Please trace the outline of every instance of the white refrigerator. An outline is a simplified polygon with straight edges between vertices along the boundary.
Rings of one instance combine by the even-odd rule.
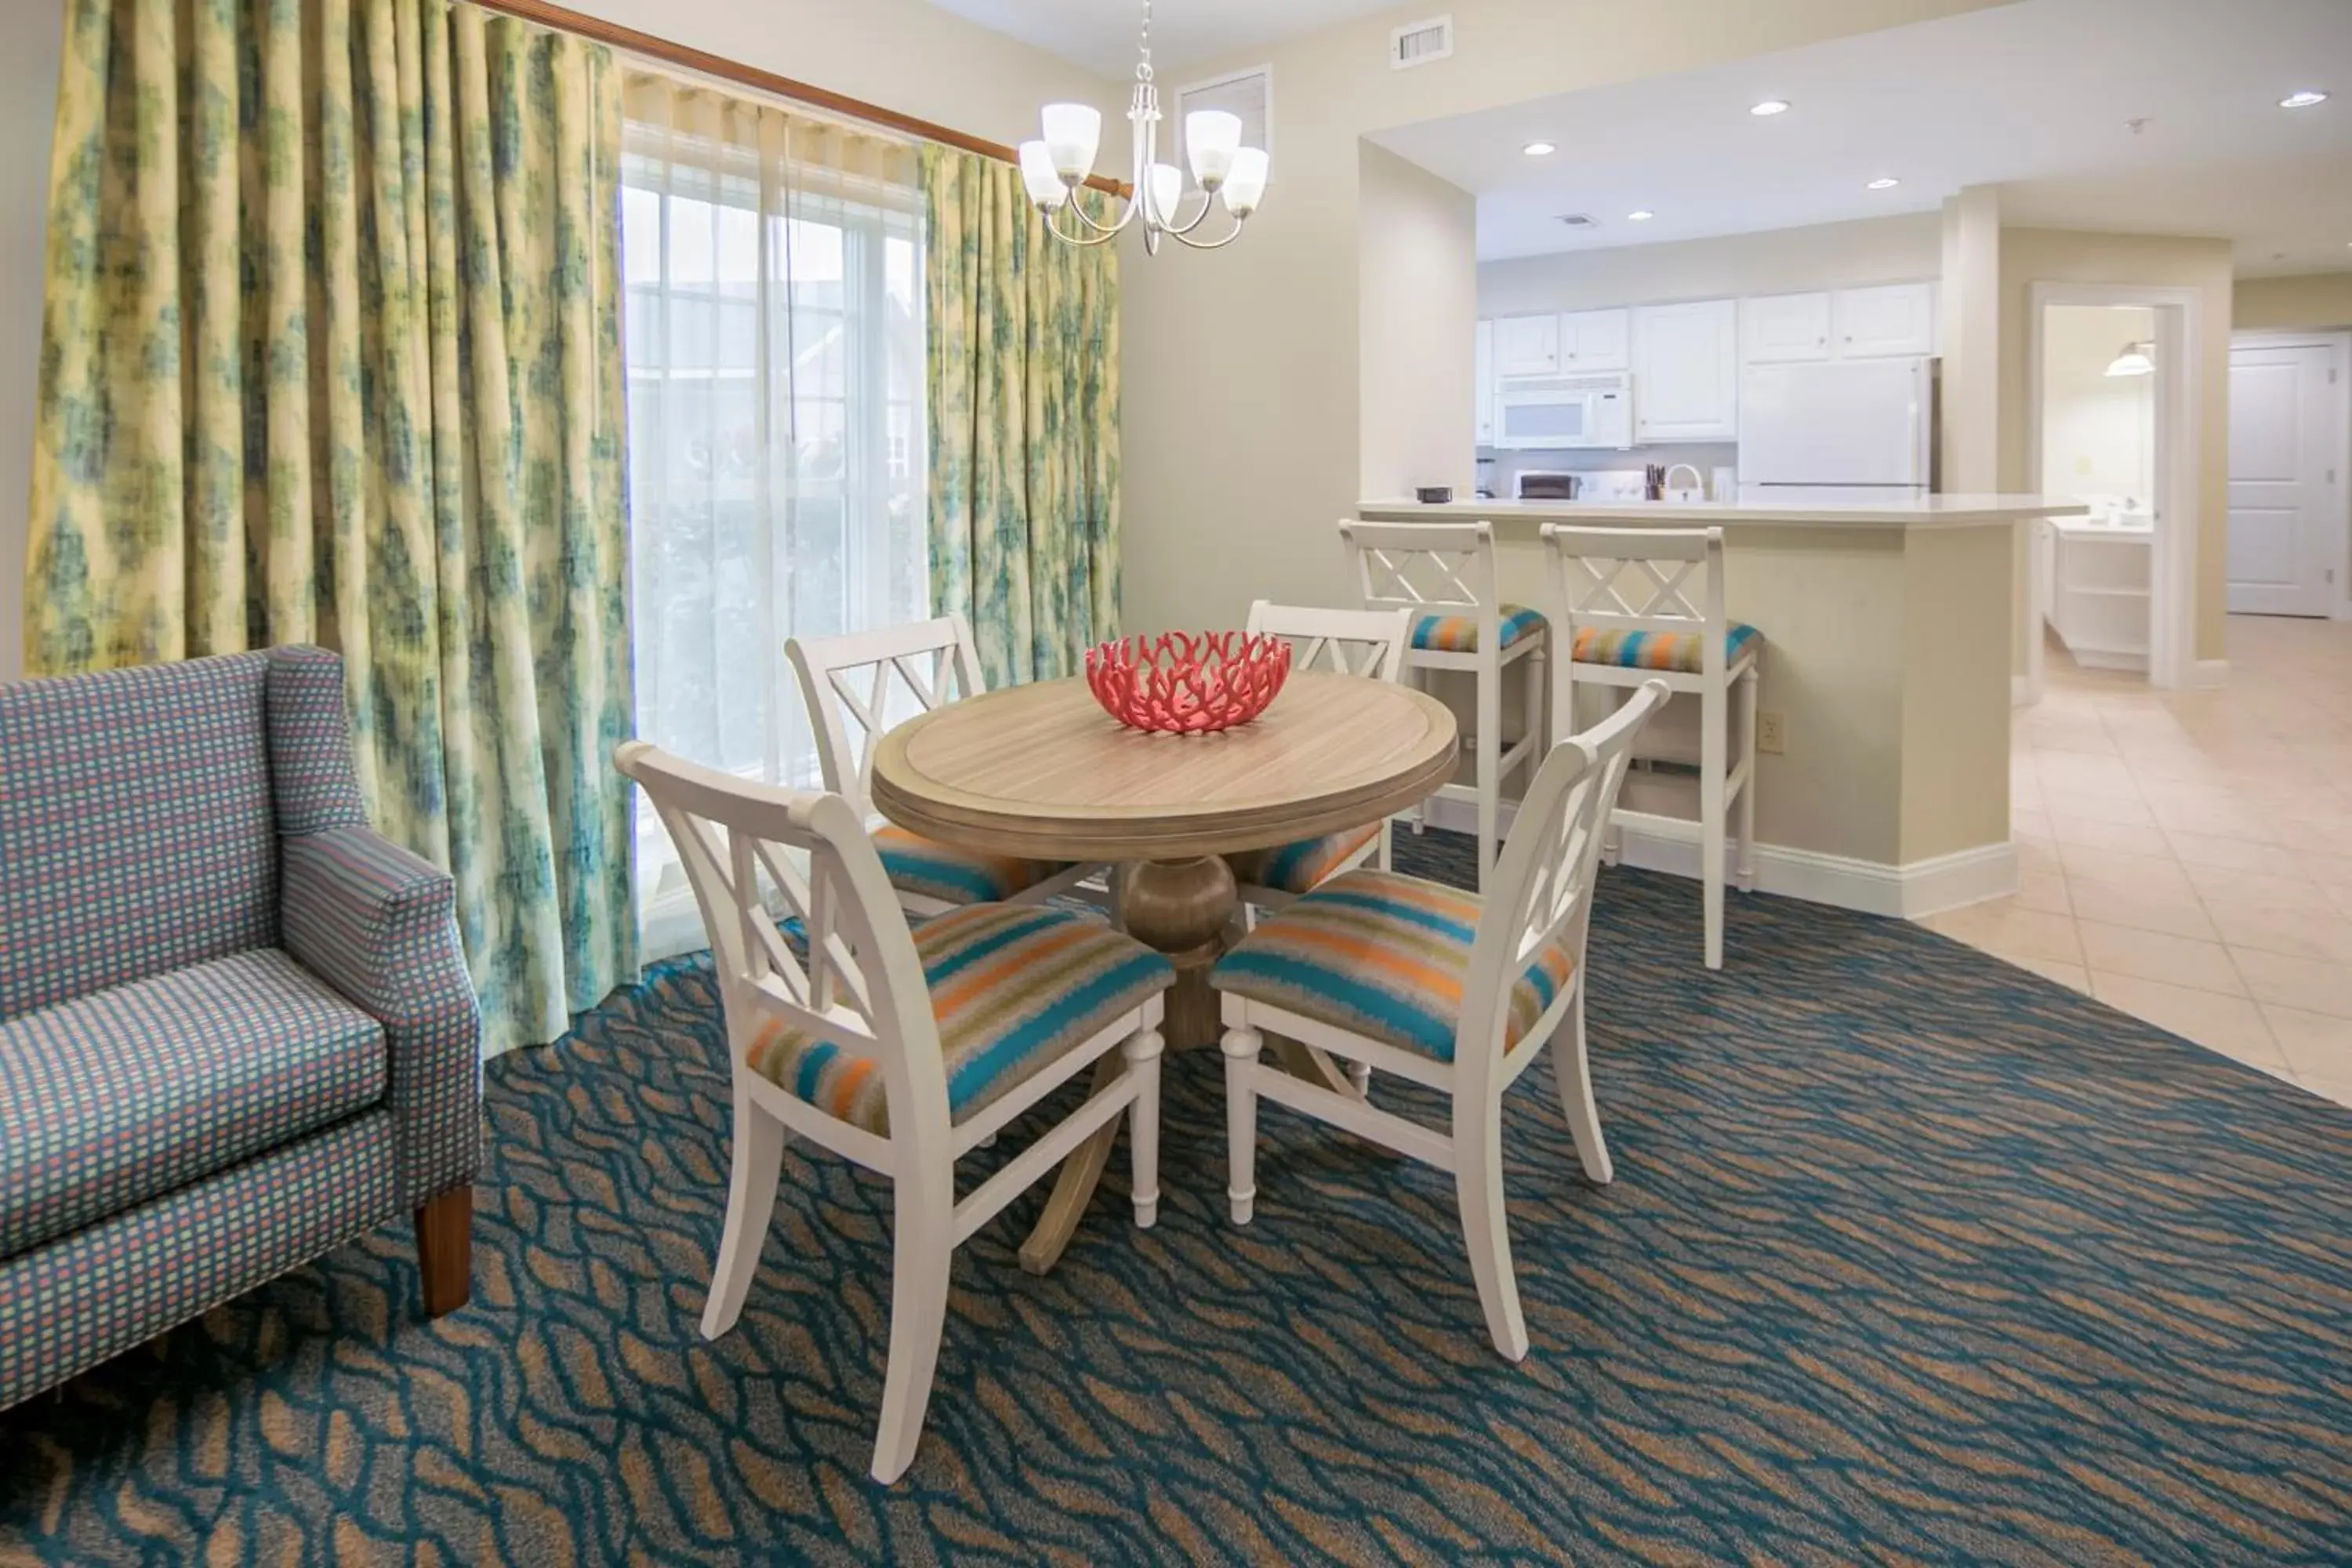
[[[1754,365],[1744,374],[1739,402],[1738,473],[1743,491],[1752,488],[1775,500],[1889,500],[1926,496],[1934,488],[1937,383],[1936,361],[1925,357]]]

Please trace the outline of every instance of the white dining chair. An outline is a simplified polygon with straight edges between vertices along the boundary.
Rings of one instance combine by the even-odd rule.
[[[1473,757],[1479,878],[1483,888],[1497,852],[1503,780],[1524,766],[1530,779],[1545,748],[1549,718],[1545,669],[1549,623],[1538,610],[1500,599],[1492,524],[1342,521],[1339,530],[1363,605],[1368,609],[1404,609],[1414,617],[1403,666],[1410,672],[1445,670],[1468,672],[1475,682],[1475,719],[1465,743]],[[1506,748],[1502,722],[1504,672],[1527,660],[1520,738]],[[1459,786],[1447,785],[1440,797],[1459,798]],[[1415,831],[1422,827],[1426,811],[1414,816]]]
[[[1148,1228],[1156,1219],[1160,1021],[1173,971],[1166,960],[1083,911],[1029,905],[967,904],[909,931],[859,811],[839,794],[782,790],[692,764],[633,741],[617,749],[614,765],[645,790],[680,854],[713,947],[731,1066],[734,1151],[726,1220],[701,1326],[706,1339],[723,1336],[736,1324],[767,1238],[788,1133],[892,1178],[894,1259],[888,1355],[872,1474],[887,1485],[906,1471],[917,1448],[942,1335],[953,1249],[1097,1131],[1127,1116],[1132,1150],[1135,1224]],[[1125,1064],[1072,1113],[959,1200],[955,1163],[1114,1048]]]
[[[1507,1359],[1523,1359],[1528,1346],[1508,1245],[1501,1141],[1502,1098],[1551,1040],[1558,1092],[1586,1176],[1605,1184],[1613,1173],[1591,1087],[1583,1012],[1590,982],[1586,948],[1599,847],[1638,731],[1668,694],[1654,681],[1595,729],[1560,742],[1544,759],[1517,816],[1487,892],[1475,894],[1391,872],[1361,869],[1336,879],[1271,916],[1215,965],[1210,983],[1220,994],[1226,1068],[1232,1220],[1245,1226],[1255,1215],[1256,1116],[1260,1100],[1279,1103],[1453,1173],[1466,1247],[1491,1341]],[[1444,1131],[1261,1063],[1266,1032],[1433,1089],[1449,1098],[1451,1124]]]
[[[1558,687],[1562,725],[1570,724],[1579,687],[1600,687],[1620,693],[1654,680],[1700,699],[1697,804],[1703,891],[1703,957],[1708,970],[1722,968],[1728,812],[1738,808],[1738,881],[1743,892],[1754,889],[1756,733],[1763,637],[1755,627],[1730,620],[1725,606],[1722,530],[1592,529],[1549,523],[1541,529],[1566,614],[1566,650]],[[1656,816],[1619,810],[1618,819],[1638,827]]]
[[[1405,610],[1349,610],[1276,605],[1261,599],[1253,604],[1245,625],[1248,634],[1280,637],[1293,645],[1293,671],[1323,668],[1333,673],[1387,681],[1398,679],[1410,634],[1412,615]],[[1227,856],[1247,919],[1258,910],[1277,909],[1331,878],[1370,863],[1386,869],[1391,862],[1390,823],[1386,818],[1312,839]]]
[[[957,700],[979,696],[984,689],[971,632],[961,614],[926,622],[836,637],[787,639],[786,647],[813,727],[824,787],[845,797],[864,814],[902,909],[911,916],[929,917],[966,904],[989,901],[1041,902],[1067,892],[1087,896],[1090,878],[1108,887],[1107,868],[986,854],[925,837],[879,819],[871,804],[871,762],[875,743],[898,721]],[[1092,901],[1109,903],[1106,891]]]

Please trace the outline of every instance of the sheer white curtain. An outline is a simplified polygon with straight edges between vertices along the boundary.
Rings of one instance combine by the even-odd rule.
[[[927,613],[922,206],[914,146],[670,78],[639,71],[628,77],[622,206],[638,734],[676,754],[767,782],[806,786],[818,781],[813,737],[782,650],[786,637],[830,635],[921,618]],[[640,901],[648,959],[703,943],[676,853],[643,803],[639,811]]]

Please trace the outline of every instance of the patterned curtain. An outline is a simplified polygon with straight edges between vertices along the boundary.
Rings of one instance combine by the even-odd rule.
[[[971,619],[989,686],[1076,674],[1087,647],[1116,635],[1118,621],[1119,405],[1118,266],[1115,245],[1080,250],[1048,237],[1012,164],[940,146],[926,145],[921,164],[928,221],[927,322],[932,604],[936,614],[960,609]]]
[[[359,773],[383,831],[452,870],[488,1051],[550,1040],[636,970],[628,804],[607,765],[631,714],[615,216],[621,113],[618,74],[608,49],[440,0],[69,0],[54,154],[42,367],[27,565],[26,662],[35,673],[69,672],[311,640],[341,649],[347,663]]]

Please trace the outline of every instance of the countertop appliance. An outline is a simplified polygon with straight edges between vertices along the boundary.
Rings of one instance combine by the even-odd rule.
[[[1579,475],[1571,472],[1543,470],[1519,470],[1515,477],[1515,499],[1521,500],[1573,500],[1577,499],[1580,482]]]
[[[1633,441],[1633,390],[1630,374],[1619,372],[1507,382],[1497,390],[1493,444],[1498,449],[1528,450],[1629,447]]]
[[[1936,362],[1924,357],[1753,365],[1742,380],[1739,405],[1739,479],[1743,491],[1751,488],[1774,500],[1834,499],[1872,500],[1924,496],[1937,489],[1937,381]]]

